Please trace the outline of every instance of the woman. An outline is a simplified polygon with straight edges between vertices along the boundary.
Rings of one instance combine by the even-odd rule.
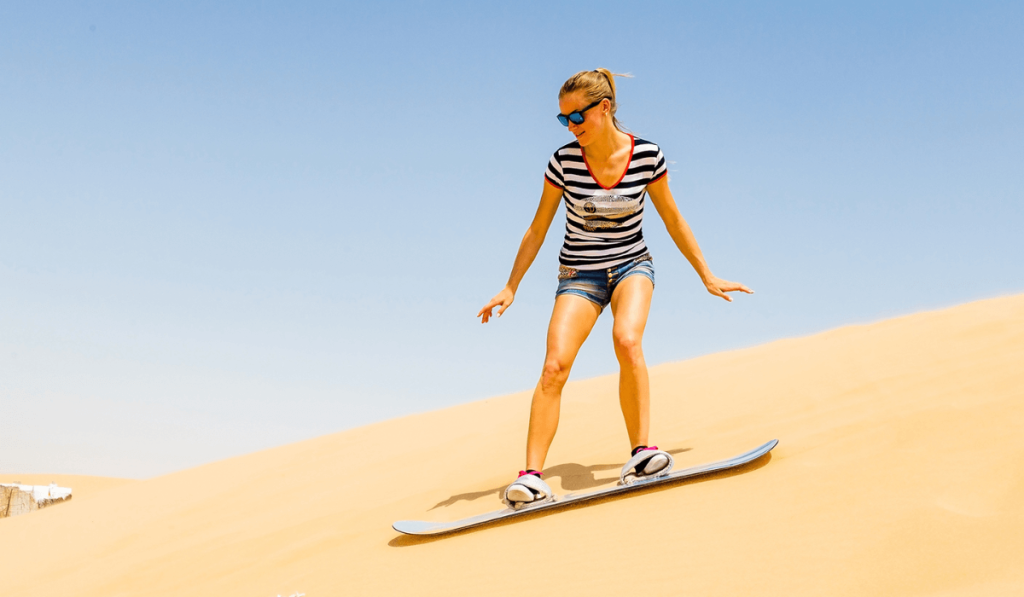
[[[649,411],[649,382],[641,345],[654,287],[654,267],[642,235],[645,194],[649,196],[677,247],[692,265],[710,293],[731,302],[728,291],[753,292],[745,286],[713,276],[689,228],[677,209],[668,185],[666,163],[659,146],[624,132],[616,117],[614,74],[605,69],[581,72],[568,79],[559,91],[559,120],[577,139],[556,151],[549,162],[539,208],[520,245],[508,283],[477,315],[487,324],[496,306],[500,317],[512,303],[519,284],[538,253],[561,199],[565,200],[567,221],[563,247],[560,253],[559,282],[547,336],[547,351],[542,374],[532,399],[526,454],[526,467],[506,490],[503,501],[514,508],[553,497],[551,490],[541,478],[544,462],[558,425],[561,393],[577,353],[606,305],[610,305],[614,319],[613,342],[620,369],[619,387],[620,403],[631,446],[631,457],[622,470],[620,481],[626,484],[651,475],[666,474],[672,465],[672,456],[654,446],[648,447]]]

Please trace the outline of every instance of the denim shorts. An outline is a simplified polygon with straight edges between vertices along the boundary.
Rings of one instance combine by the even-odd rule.
[[[619,283],[628,277],[634,275],[644,275],[654,284],[654,274],[653,259],[648,252],[632,260],[610,268],[594,270],[581,270],[559,265],[559,282],[555,297],[564,294],[574,294],[585,298],[598,305],[602,309],[610,303],[612,294]]]

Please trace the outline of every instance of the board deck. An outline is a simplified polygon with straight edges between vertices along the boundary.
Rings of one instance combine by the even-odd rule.
[[[539,511],[556,509],[561,507],[607,496],[626,493],[658,485],[662,485],[711,473],[738,467],[758,459],[771,451],[779,443],[776,438],[756,448],[729,459],[696,466],[672,472],[665,476],[642,480],[627,486],[617,485],[587,492],[578,492],[557,496],[552,500],[517,510],[507,508],[455,521],[445,522],[436,522],[404,520],[395,522],[392,526],[398,532],[413,535],[433,535],[458,531]]]

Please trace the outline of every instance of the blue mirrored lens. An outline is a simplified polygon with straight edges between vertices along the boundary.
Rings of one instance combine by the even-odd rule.
[[[578,112],[574,112],[568,115],[568,119],[573,123],[578,125],[584,123],[584,116]]]
[[[568,126],[569,122],[568,118],[564,115],[560,114],[557,117],[559,122],[564,126]]]

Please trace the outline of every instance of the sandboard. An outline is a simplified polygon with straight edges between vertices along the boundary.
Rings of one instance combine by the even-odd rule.
[[[664,476],[644,479],[629,485],[617,485],[587,492],[576,492],[555,497],[551,500],[533,505],[529,505],[517,510],[508,508],[450,522],[436,522],[404,520],[395,522],[392,526],[398,532],[413,535],[433,535],[454,532],[497,521],[516,517],[543,510],[550,510],[598,498],[626,493],[654,486],[667,484],[711,473],[738,467],[756,460],[771,451],[779,443],[776,438],[757,448],[729,459],[696,466],[672,472]]]

